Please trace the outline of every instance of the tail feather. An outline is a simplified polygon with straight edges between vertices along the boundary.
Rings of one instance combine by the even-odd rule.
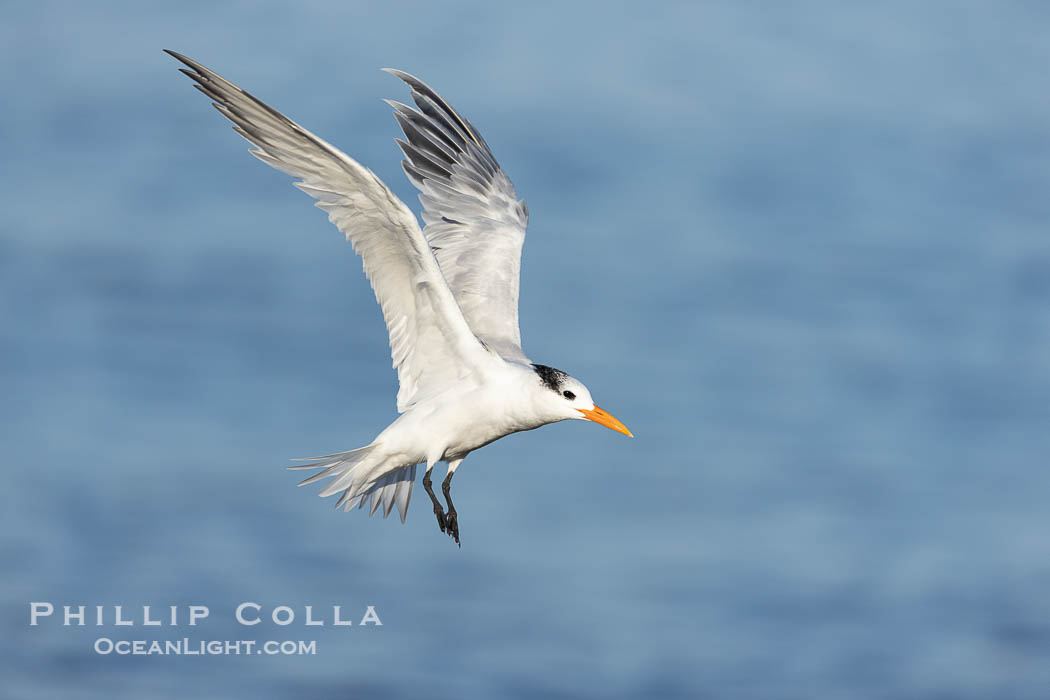
[[[370,491],[371,506],[368,513],[370,517],[375,514],[382,502],[382,498],[383,494],[390,482],[390,474],[378,479],[375,485]],[[362,497],[362,501],[366,500]]]
[[[373,515],[382,505],[385,519],[396,505],[404,524],[416,474],[416,465],[405,466],[376,478],[375,471],[383,466],[367,459],[374,448],[374,444],[358,449],[316,458],[306,464],[292,466],[288,469],[320,469],[317,473],[300,482],[299,487],[329,478],[334,479],[319,492],[321,498],[343,491],[335,506],[347,511],[356,506],[362,509],[369,505],[369,514]]]
[[[411,474],[408,480],[398,482],[395,492],[395,503],[404,521],[404,513],[406,513],[414,484],[415,472],[416,466],[411,467]]]

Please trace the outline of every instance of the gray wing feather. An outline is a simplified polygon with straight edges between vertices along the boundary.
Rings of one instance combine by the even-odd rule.
[[[476,129],[421,80],[401,71],[385,69],[410,85],[416,109],[388,99],[407,140],[396,139],[404,154],[403,167],[410,181],[419,189],[423,210],[424,234],[471,330],[483,343],[509,361],[530,362],[522,349],[518,319],[520,259],[529,214],[509,179]]]

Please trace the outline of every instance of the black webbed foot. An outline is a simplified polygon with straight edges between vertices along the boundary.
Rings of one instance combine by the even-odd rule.
[[[454,509],[450,509],[447,514],[446,519],[447,534],[454,539],[457,545],[461,547],[459,535],[459,531],[457,513]]]

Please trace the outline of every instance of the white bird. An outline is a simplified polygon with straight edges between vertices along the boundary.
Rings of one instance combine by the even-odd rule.
[[[421,193],[423,229],[411,211],[370,170],[211,70],[179,53],[166,51],[190,69],[181,69],[234,125],[233,129],[256,147],[250,151],[262,161],[298,179],[295,185],[314,198],[360,256],[385,320],[400,387],[397,396],[398,417],[366,447],[318,458],[292,469],[319,469],[299,485],[332,478],[319,494],[324,497],[341,492],[336,508],[369,507],[370,516],[382,505],[385,518],[396,504],[404,523],[418,464],[426,463],[423,481],[441,530],[460,542],[458,516],[449,494],[452,476],[469,453],[509,434],[568,419],[590,420],[632,437],[622,422],[595,405],[586,386],[564,372],[531,362],[522,349],[518,321],[519,263],[528,217],[527,207],[475,128],[422,81],[401,71],[385,69],[411,86],[416,109],[388,100],[408,141],[396,139],[406,157],[402,168]],[[431,471],[440,460],[448,463],[442,488],[448,510],[444,510],[432,490]]]

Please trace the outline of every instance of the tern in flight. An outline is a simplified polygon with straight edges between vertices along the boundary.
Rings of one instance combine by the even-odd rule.
[[[518,321],[519,269],[528,216],[526,205],[476,129],[424,82],[402,71],[386,69],[409,85],[416,108],[388,100],[407,140],[396,139],[405,156],[403,170],[421,193],[423,229],[412,212],[369,169],[206,67],[178,53],[166,51],[188,67],[181,69],[234,125],[234,130],[254,145],[252,155],[297,179],[295,186],[314,198],[360,257],[383,314],[398,375],[397,418],[366,447],[318,458],[292,469],[319,469],[300,486],[330,478],[320,497],[341,493],[336,508],[368,507],[372,515],[382,506],[385,518],[396,504],[404,523],[418,464],[425,463],[424,483],[440,528],[459,544],[459,521],[449,492],[452,476],[469,453],[509,434],[568,419],[590,420],[631,437],[625,425],[596,405],[584,384],[560,370],[531,362],[522,349]],[[447,512],[433,492],[430,472],[440,460],[448,463],[442,486]]]

